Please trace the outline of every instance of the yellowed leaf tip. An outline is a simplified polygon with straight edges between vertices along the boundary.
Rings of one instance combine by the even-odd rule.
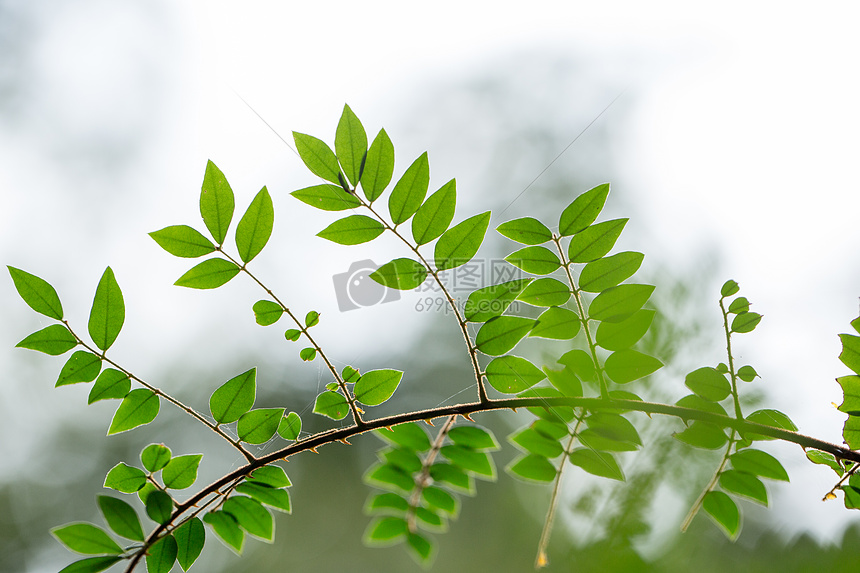
[[[536,563],[536,568],[542,568],[548,565],[548,559],[546,553],[543,551],[541,551],[537,558]]]
[[[831,404],[833,407],[838,409],[839,406],[834,402],[831,402]]]
[[[822,500],[823,501],[827,501],[832,500],[837,498],[837,496],[831,491],[832,492],[828,492]]]

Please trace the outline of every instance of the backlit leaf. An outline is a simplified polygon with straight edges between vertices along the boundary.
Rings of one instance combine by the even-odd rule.
[[[289,492],[283,489],[270,487],[255,483],[247,482],[241,484],[236,487],[237,492],[246,494],[260,503],[286,513],[291,513],[291,504]]]
[[[777,410],[771,409],[762,409],[752,413],[746,417],[747,421],[753,422],[790,431],[797,431],[797,426],[791,421],[787,415]],[[771,440],[776,439],[771,437],[747,432],[743,435],[748,439],[753,440]]]
[[[320,237],[342,245],[355,245],[365,243],[371,241],[379,236],[384,230],[384,226],[377,220],[364,215],[352,215],[334,222],[317,234]]]
[[[184,489],[190,487],[196,481],[198,468],[203,454],[190,454],[188,455],[174,456],[162,470],[162,478],[166,488],[175,489]]]
[[[483,428],[475,426],[456,426],[449,431],[448,438],[456,444],[462,446],[477,450],[495,450],[499,449],[499,445],[494,436],[487,430]]]
[[[566,353],[559,358],[558,362],[569,367],[578,379],[586,382],[595,380],[595,366],[591,355],[587,352],[581,349],[575,349]]]
[[[535,385],[547,376],[532,363],[521,357],[508,355],[493,359],[487,366],[486,371],[487,380],[493,388],[500,392],[508,394],[518,393]]]
[[[98,496],[98,505],[108,525],[116,534],[128,539],[136,541],[144,541],[144,535],[141,524],[136,512],[129,504],[122,500],[108,496]]]
[[[267,326],[276,323],[280,318],[284,311],[280,305],[272,301],[264,300],[260,300],[253,304],[252,309],[254,313],[256,323],[262,326]]]
[[[63,568],[59,573],[97,573],[110,567],[122,559],[122,557],[116,556],[103,556],[99,557],[92,557],[77,561]]]
[[[502,315],[512,302],[533,279],[528,278],[510,281],[500,284],[482,288],[471,293],[465,303],[464,312],[465,320],[473,322],[484,322],[494,317]]]
[[[38,277],[24,271],[7,265],[17,291],[24,301],[36,312],[57,320],[63,320],[63,310],[58,296],[55,290],[49,283]]]
[[[272,465],[267,465],[253,470],[247,481],[258,483],[272,487],[279,488],[289,487],[292,485],[290,480],[281,466]]]
[[[146,563],[147,573],[169,573],[173,567],[177,556],[178,550],[176,541],[172,535],[167,535],[159,540],[150,547],[146,555]]]
[[[536,324],[536,320],[523,317],[513,316],[500,316],[488,320],[478,331],[475,341],[475,345],[481,352],[493,356],[498,356],[506,353],[515,347],[517,343],[527,335]]]
[[[108,368],[103,371],[99,375],[88,396],[88,405],[100,400],[111,399],[122,399],[129,393],[131,385],[128,375],[118,370],[112,368]]]
[[[556,370],[545,366],[543,370],[553,387],[559,390],[563,395],[577,397],[583,394],[581,382],[570,367],[566,366],[561,370]]]
[[[621,322],[640,310],[650,297],[655,287],[651,285],[633,284],[625,284],[608,288],[597,296],[591,303],[589,307],[589,319],[610,322]]]
[[[293,132],[293,137],[296,145],[296,149],[302,160],[311,172],[323,179],[332,183],[339,184],[340,168],[335,154],[327,144],[321,140],[315,137],[297,132]]]
[[[727,494],[717,491],[709,491],[704,498],[702,506],[703,508],[725,532],[732,539],[736,538],[740,530],[740,514],[736,504]]]
[[[750,474],[776,480],[789,481],[789,477],[786,471],[779,461],[771,455],[760,450],[747,448],[737,452],[730,457],[733,467],[737,470]]]
[[[411,422],[377,430],[376,433],[379,437],[389,442],[406,447],[419,452],[428,450],[431,444],[426,432],[422,427],[415,423]]]
[[[371,546],[387,546],[399,542],[401,537],[407,536],[408,530],[407,523],[403,518],[397,517],[382,517],[372,520],[368,527],[364,536],[364,542]]]
[[[440,484],[444,483],[448,487],[454,490],[470,496],[475,494],[475,485],[474,478],[459,467],[452,464],[444,463],[435,463],[430,469],[430,474],[434,481]]]
[[[727,280],[721,288],[721,296],[726,297],[731,296],[735,294],[739,291],[739,287],[737,282],[733,280]]]
[[[459,512],[459,499],[444,489],[433,486],[429,486],[422,491],[422,498],[425,504],[431,508],[440,510],[451,516],[456,516]]]
[[[731,392],[731,384],[724,375],[718,372],[713,367],[702,367],[687,374],[685,381],[685,385],[690,388],[693,392],[705,399],[715,402],[719,402],[728,397]]]
[[[842,343],[842,349],[839,358],[846,366],[856,373],[860,375],[860,337],[846,334],[840,334],[839,336]]]
[[[38,351],[55,356],[63,354],[75,347],[78,343],[77,339],[73,336],[66,326],[55,324],[40,330],[28,336],[19,342],[15,347],[30,349]]]
[[[543,307],[560,306],[566,303],[570,297],[570,290],[569,286],[553,278],[540,278],[530,282],[517,297],[517,299],[530,305]]]
[[[113,418],[108,431],[108,435],[124,432],[153,421],[156,417],[160,408],[160,397],[147,388],[138,388],[128,393],[119,406]]]
[[[193,517],[182,524],[174,530],[173,535],[177,544],[177,560],[184,572],[187,571],[196,560],[200,554],[205,544],[205,529],[201,520],[197,517]]]
[[[338,160],[346,176],[354,187],[358,185],[367,149],[367,138],[365,130],[358,118],[346,104],[336,130],[335,141],[335,149]]]
[[[142,449],[140,456],[143,466],[150,472],[155,472],[164,468],[171,459],[172,453],[170,449],[163,444],[151,444]]]
[[[272,200],[265,186],[263,187],[254,198],[237,226],[235,239],[240,258],[244,263],[248,263],[258,255],[267,243],[272,233],[274,221],[274,213]]]
[[[115,279],[112,269],[107,267],[98,285],[90,314],[88,326],[89,334],[98,348],[105,351],[111,346],[116,339],[124,323],[125,313],[124,303],[121,291]]]
[[[730,303],[728,310],[729,313],[737,314],[749,311],[749,301],[744,297],[738,297]]]
[[[468,262],[475,256],[483,241],[489,222],[491,213],[488,211],[469,218],[452,227],[443,233],[435,245],[434,260],[437,270],[445,270],[455,268]]]
[[[108,473],[104,482],[104,486],[123,493],[134,493],[141,489],[146,483],[146,474],[141,470],[121,462],[112,468]]]
[[[210,254],[216,250],[212,242],[196,229],[186,225],[173,225],[148,234],[160,246],[169,253],[175,256],[186,258],[194,258]]]
[[[655,358],[631,349],[625,349],[614,352],[606,358],[604,366],[607,375],[615,382],[621,384],[627,383],[642,378],[651,374],[663,366],[662,362]]]
[[[365,507],[365,513],[372,515],[392,515],[397,516],[405,514],[409,507],[409,502],[401,496],[392,492],[386,492],[373,495],[369,497]]]
[[[601,292],[606,289],[617,285],[633,275],[639,268],[644,258],[643,253],[628,251],[602,258],[587,264],[582,270],[579,279],[580,288],[587,292]]]
[[[278,434],[284,439],[293,441],[297,440],[302,428],[302,420],[296,412],[291,412],[279,421]]]
[[[413,477],[399,467],[392,464],[376,464],[370,468],[364,477],[365,482],[385,490],[393,490],[408,494],[411,492],[415,484]]]
[[[410,553],[416,561],[425,566],[429,566],[432,561],[433,556],[435,552],[435,545],[432,540],[420,534],[409,532],[407,535],[407,547]]]
[[[392,221],[396,226],[406,221],[415,214],[424,201],[429,185],[430,172],[427,153],[425,152],[410,165],[395,185],[389,197],[389,211]]]
[[[216,511],[207,513],[202,520],[209,525],[220,539],[232,550],[238,554],[241,554],[244,542],[244,534],[240,528],[236,518],[224,511]]]
[[[218,245],[223,244],[233,215],[234,207],[234,197],[232,189],[220,169],[210,160],[207,164],[200,196],[200,211],[206,226]]]
[[[807,450],[806,453],[807,458],[812,462],[816,464],[827,465],[837,473],[840,477],[844,474],[845,469],[837,459],[832,454],[816,450]]]
[[[478,451],[458,445],[445,445],[440,450],[440,454],[446,458],[455,465],[467,471],[494,481],[496,475],[496,469],[491,457],[487,453]]]
[[[526,245],[539,245],[552,239],[552,233],[543,223],[531,217],[525,217],[503,223],[497,227],[497,231],[504,236],[510,239]]]
[[[232,496],[223,504],[223,511],[233,516],[237,521],[241,528],[250,534],[267,541],[272,541],[274,532],[274,523],[272,515],[258,501],[246,496]]]
[[[727,470],[720,475],[719,482],[720,486],[726,491],[749,498],[766,506],[768,505],[768,500],[767,491],[764,485],[756,476],[737,470]]]
[[[530,427],[518,431],[509,437],[510,442],[519,446],[524,452],[531,453],[547,458],[553,458],[562,454],[563,448],[558,440],[547,437]]]
[[[71,550],[83,554],[119,554],[123,552],[122,548],[102,529],[89,523],[74,523],[52,529],[51,533],[63,544]]]
[[[145,503],[147,516],[158,524],[166,524],[170,519],[173,508],[173,501],[168,494],[160,490],[157,490],[150,493],[147,498]]]
[[[752,312],[744,312],[735,316],[731,325],[731,331],[735,333],[747,333],[752,331],[762,319],[762,315]]]
[[[601,322],[598,327],[596,335],[596,341],[599,346],[608,350],[622,350],[630,347],[643,337],[653,321],[656,311],[649,309],[641,309],[620,322]]]
[[[422,284],[426,278],[428,273],[427,269],[420,262],[407,258],[397,258],[381,266],[369,275],[371,279],[384,286],[399,290],[411,290],[416,288]]]
[[[728,440],[724,430],[716,425],[700,421],[694,421],[690,426],[681,432],[674,434],[675,438],[692,446],[705,449],[716,449],[722,447]]]
[[[508,472],[523,479],[541,482],[550,482],[554,480],[558,471],[547,458],[539,455],[531,454],[523,456],[519,457],[506,468]]]
[[[691,394],[682,398],[676,402],[677,406],[710,412],[722,415],[727,415],[726,410],[719,404],[701,397],[695,394]]]
[[[251,409],[255,401],[256,381],[256,367],[236,376],[218,388],[211,396],[209,402],[211,412],[216,422],[222,424],[234,422]]]
[[[239,267],[232,262],[221,258],[213,258],[202,262],[195,266],[180,277],[174,284],[182,287],[201,289],[212,289],[217,288],[225,284],[240,272]]]
[[[587,263],[598,259],[604,256],[611,250],[627,222],[628,218],[622,218],[595,224],[576,234],[571,240],[568,247],[568,257],[571,262],[578,263]]]
[[[580,467],[587,472],[599,476],[617,480],[624,481],[624,475],[613,455],[608,452],[602,452],[586,448],[576,448],[570,453],[569,458],[570,462],[575,465]]]
[[[456,181],[452,179],[429,197],[421,206],[416,213],[412,221],[412,233],[417,245],[422,245],[430,242],[442,235],[449,227],[453,219],[456,202]]]
[[[238,419],[237,428],[237,433],[240,440],[251,444],[261,444],[266,442],[274,436],[278,428],[285,411],[285,408],[262,408],[247,412]]]
[[[594,222],[604,205],[609,192],[609,184],[602,184],[578,196],[561,214],[559,224],[559,235],[564,236],[572,235],[583,230]]]
[[[381,404],[389,399],[393,394],[397,388],[401,380],[403,373],[402,371],[389,369],[382,369],[378,370],[372,370],[363,374],[359,380],[355,383],[354,390],[355,399],[364,404],[370,406],[375,406]]]
[[[335,420],[343,419],[349,412],[349,406],[347,400],[342,394],[332,391],[326,391],[317,396],[314,407],[314,413],[323,415]]]
[[[518,250],[505,257],[505,260],[515,266],[529,273],[539,275],[544,275],[549,274],[560,268],[561,263],[557,255],[545,247],[541,246],[530,246]]]
[[[345,191],[338,185],[322,184],[301,189],[290,193],[294,197],[311,206],[326,211],[340,211],[350,209],[357,207],[361,204],[360,200],[352,194]]]
[[[746,365],[739,368],[737,374],[740,379],[746,382],[751,382],[754,378],[758,376],[757,372],[755,370],[752,366]]]
[[[101,370],[101,357],[86,351],[76,351],[72,355],[66,362],[62,368],[55,386],[56,387],[83,382],[90,382],[95,380]]]
[[[382,194],[392,177],[394,166],[394,148],[386,132],[382,128],[372,143],[367,153],[363,171],[361,177],[361,186],[368,201],[373,202]]]
[[[604,413],[597,412],[585,419],[589,429],[595,432],[604,438],[618,442],[627,442],[635,446],[642,446],[642,441],[634,425],[626,418],[618,414]]]

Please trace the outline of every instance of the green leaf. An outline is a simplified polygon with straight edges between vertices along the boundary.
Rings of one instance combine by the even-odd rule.
[[[208,238],[192,227],[185,225],[172,225],[148,234],[160,246],[169,253],[175,256],[186,258],[196,258],[213,252],[217,249]]]
[[[797,426],[791,421],[787,415],[777,410],[769,409],[762,409],[752,413],[746,417],[747,421],[753,422],[773,427],[791,431],[797,431]],[[743,434],[747,439],[754,440],[772,440],[776,438],[750,433]]]
[[[721,288],[721,296],[724,298],[736,294],[739,290],[738,283],[733,280],[727,280]]]
[[[607,375],[615,382],[621,384],[627,383],[642,378],[651,374],[663,366],[662,362],[657,359],[650,356],[631,349],[625,349],[614,352],[606,358],[604,366]]]
[[[496,474],[496,469],[491,457],[487,453],[478,451],[465,447],[457,445],[445,445],[440,450],[440,454],[450,461],[450,462],[466,471],[491,480],[495,480]]]
[[[676,402],[676,405],[683,407],[710,412],[722,415],[727,415],[726,410],[719,404],[709,400],[707,400],[695,394],[691,394],[682,398]]]
[[[548,437],[556,441],[562,438],[569,436],[569,431],[567,427],[564,423],[552,422],[547,420],[539,419],[531,423],[529,427],[530,427],[543,436]]]
[[[108,496],[98,496],[98,504],[107,524],[116,534],[128,539],[139,541],[144,541],[144,535],[140,521],[135,511],[129,504],[122,500]]]
[[[124,432],[153,421],[156,417],[160,408],[160,399],[155,393],[146,388],[138,388],[128,393],[119,406],[113,418],[108,431],[108,435]]]
[[[146,483],[146,474],[141,470],[121,462],[112,468],[106,476],[104,487],[110,488],[123,493],[134,493],[141,489]]]
[[[579,233],[594,222],[604,205],[609,192],[609,184],[602,184],[580,195],[562,212],[559,223],[559,236],[567,236]]]
[[[386,448],[377,453],[381,461],[395,466],[409,474],[422,470],[422,461],[414,451],[404,448]]]
[[[307,204],[318,209],[329,211],[340,211],[354,208],[360,206],[361,202],[356,196],[343,190],[339,185],[322,184],[301,189],[290,193],[294,197]]]
[[[651,285],[633,284],[626,284],[608,288],[596,297],[591,303],[589,309],[589,319],[610,322],[621,322],[640,310],[650,297],[655,287]]]
[[[626,217],[595,224],[578,233],[572,238],[568,247],[568,259],[574,263],[587,263],[604,257],[613,247],[628,220]]]
[[[395,185],[389,197],[389,210],[392,221],[396,226],[404,222],[414,215],[424,201],[429,185],[429,163],[426,151],[410,165]]]
[[[272,325],[278,321],[284,312],[283,308],[278,304],[272,301],[264,300],[259,300],[253,305],[252,309],[254,313],[256,323],[262,326]]]
[[[488,210],[487,212],[469,218],[452,227],[443,233],[435,245],[434,260],[437,271],[446,270],[458,267],[468,262],[474,257],[481,245],[487,230],[491,214]]]
[[[301,419],[296,412],[290,412],[288,415],[280,420],[278,428],[278,434],[284,439],[293,441],[297,440],[301,431],[302,423]]]
[[[751,382],[754,378],[758,376],[757,372],[755,370],[752,366],[746,365],[739,368],[737,373],[738,377],[742,380],[746,382]]]
[[[293,135],[297,151],[302,160],[311,172],[325,180],[339,185],[340,168],[335,154],[326,143],[315,137],[293,131]]]
[[[407,548],[414,559],[420,564],[427,567],[432,561],[435,550],[435,544],[429,539],[421,534],[409,532],[407,535]]]
[[[530,305],[543,307],[560,306],[566,303],[570,297],[570,288],[562,282],[552,278],[540,278],[529,283],[517,297],[517,299]]]
[[[376,433],[379,437],[391,443],[403,446],[419,452],[428,450],[431,446],[430,441],[425,430],[416,423],[411,422],[377,430]]]
[[[552,239],[552,233],[543,223],[531,217],[525,217],[506,222],[500,225],[496,229],[499,233],[508,238],[517,242],[528,245],[540,245]]]
[[[296,329],[289,329],[285,331],[285,337],[286,339],[294,342],[298,340],[301,336],[301,331]]]
[[[575,448],[569,455],[569,459],[571,463],[594,475],[614,479],[620,481],[624,481],[624,476],[617,462],[612,454],[608,452],[602,452],[586,448]]]
[[[78,343],[77,339],[73,336],[66,326],[57,324],[49,326],[34,333],[19,342],[15,347],[30,349],[38,351],[55,356],[63,354],[75,347]]]
[[[393,145],[384,129],[381,129],[368,150],[364,167],[361,177],[361,185],[367,199],[371,202],[375,201],[382,194],[392,177],[394,166],[394,150]]]
[[[550,482],[554,480],[558,471],[547,458],[539,455],[531,454],[520,457],[513,461],[506,469],[510,473],[518,477],[528,480],[540,482]]]
[[[110,567],[122,559],[122,557],[114,556],[105,556],[101,557],[92,557],[77,561],[63,568],[59,573],[97,573]]]
[[[789,477],[786,471],[779,461],[769,454],[760,450],[747,448],[739,451],[730,457],[733,467],[737,470],[750,474],[776,480],[789,481]]]
[[[429,508],[433,509],[437,509],[451,516],[456,516],[459,512],[460,506],[458,498],[447,491],[441,488],[433,486],[429,486],[422,491],[422,499]]]
[[[92,524],[83,522],[65,525],[52,529],[51,533],[64,545],[71,550],[83,554],[121,554],[123,550],[104,530]]]
[[[816,464],[827,465],[837,473],[840,477],[844,474],[845,469],[840,462],[832,454],[825,452],[814,450],[807,450],[806,453],[807,458],[812,462]]]
[[[392,492],[387,492],[373,495],[369,498],[365,506],[365,513],[372,515],[405,515],[409,507],[409,502],[401,496]],[[445,491],[440,489],[431,486],[432,489],[436,490]]]
[[[845,422],[843,428],[843,436],[844,440],[852,449],[856,449],[860,448],[860,416],[851,415]]]
[[[603,438],[617,442],[625,442],[630,444],[634,447],[643,445],[641,439],[637,431],[631,422],[626,418],[618,414],[604,413],[594,413],[586,419],[588,428]]]
[[[352,215],[334,222],[316,235],[320,237],[342,245],[355,245],[365,243],[373,240],[383,233],[385,227],[378,221],[370,217],[363,215]]]
[[[86,351],[76,351],[72,355],[66,362],[62,368],[55,386],[56,387],[83,382],[90,382],[95,380],[101,370],[101,357]]]
[[[447,518],[439,514],[435,510],[420,506],[415,509],[416,524],[420,527],[425,530],[437,532],[445,532],[448,528]]]
[[[545,247],[541,246],[530,246],[518,250],[505,257],[505,260],[514,266],[532,274],[541,275],[549,274],[560,268],[561,263],[557,255]]]
[[[124,373],[118,370],[111,368],[107,368],[99,375],[88,396],[88,404],[107,399],[122,399],[129,393],[131,385],[130,378]]]
[[[205,543],[205,529],[201,520],[197,517],[193,517],[180,525],[173,533],[177,546],[177,560],[184,572],[187,571],[200,555]]]
[[[341,376],[345,382],[349,383],[353,383],[357,382],[360,377],[360,372],[351,366],[345,366],[342,370]]]
[[[326,391],[317,396],[315,403],[313,412],[319,414],[323,415],[335,420],[342,420],[349,412],[349,406],[345,397],[338,392],[330,391]]]
[[[319,323],[319,313],[315,311],[309,311],[306,315],[305,320],[305,324],[307,328],[315,326]]]
[[[262,250],[270,238],[273,229],[274,219],[273,203],[265,185],[258,193],[253,200],[237,226],[235,239],[240,258],[246,264],[255,258]]]
[[[200,289],[212,289],[217,288],[225,284],[240,272],[240,268],[232,262],[219,258],[213,258],[202,262],[195,266],[180,277],[174,284],[177,286]]]
[[[157,490],[150,493],[146,500],[146,513],[152,520],[159,524],[166,524],[170,519],[173,508],[173,500],[168,494],[159,490]]]
[[[163,444],[150,444],[141,451],[140,458],[143,465],[149,472],[155,472],[164,468],[171,459],[172,453],[170,449]]]
[[[290,480],[281,466],[271,465],[267,465],[253,470],[248,479],[249,482],[253,482],[277,488],[289,487],[292,485]]]
[[[19,269],[6,265],[9,271],[16,289],[23,300],[36,312],[57,320],[63,320],[63,309],[55,289],[43,279]]]
[[[256,367],[234,377],[220,387],[211,395],[209,403],[211,413],[218,424],[222,424],[234,422],[251,409],[255,401],[256,382]]]
[[[543,406],[541,407],[528,407],[529,411],[539,418],[555,423],[560,422],[566,423],[571,421],[575,418],[573,408],[568,406]],[[520,393],[517,397],[524,398],[536,398],[559,397],[564,396],[561,392],[554,388],[544,387],[534,387]]]
[[[853,328],[860,334],[860,317],[859,317],[855,319],[850,323]]]
[[[389,399],[397,389],[403,375],[402,371],[390,369],[382,369],[365,372],[355,384],[354,391],[355,399],[368,406],[375,406],[383,403]]]
[[[582,386],[578,377],[574,374],[573,369],[567,366],[560,370],[556,370],[545,366],[543,370],[553,387],[559,390],[563,395],[567,396],[578,397],[583,395]]]
[[[705,449],[716,449],[721,447],[726,443],[728,439],[723,429],[713,424],[700,421],[694,421],[691,425],[681,432],[674,434],[675,438],[692,446]]]
[[[246,496],[232,496],[223,504],[223,511],[233,516],[241,527],[248,533],[264,540],[269,541],[273,541],[274,527],[274,523],[272,515],[258,501]]]
[[[839,335],[843,348],[839,358],[846,366],[856,373],[860,375],[860,337],[846,334]]]
[[[508,355],[493,359],[486,367],[486,377],[491,386],[499,392],[507,394],[519,393],[535,385],[547,376],[532,363],[521,357]]]
[[[562,454],[564,449],[558,440],[549,438],[531,427],[527,427],[514,434],[509,437],[509,441],[517,446],[525,452],[533,454],[546,458],[553,458]]]
[[[558,359],[558,363],[568,366],[576,377],[586,382],[595,380],[595,367],[591,355],[587,352],[581,349],[574,349],[564,354]]]
[[[209,525],[220,539],[232,550],[238,554],[241,554],[244,542],[244,535],[240,528],[236,519],[230,514],[224,511],[216,511],[207,513],[202,520]]]
[[[358,185],[362,172],[362,168],[367,150],[367,138],[365,130],[357,117],[347,105],[345,105],[335,134],[335,148],[338,160],[346,176],[354,187]]]
[[[685,381],[685,385],[691,389],[694,393],[706,399],[715,402],[719,402],[728,397],[731,392],[731,385],[725,376],[712,367],[702,367],[687,374]]]
[[[199,464],[202,458],[202,454],[191,454],[173,457],[164,468],[162,472],[162,479],[166,488],[175,489],[185,489],[191,486],[196,481]]]
[[[599,346],[608,350],[622,350],[630,347],[642,338],[650,326],[656,313],[653,309],[641,309],[620,322],[601,322],[598,327],[596,335],[596,341]]]
[[[115,279],[112,269],[107,267],[98,285],[90,315],[88,326],[89,334],[98,348],[105,351],[111,346],[116,339],[123,325],[125,316],[125,307],[121,291]]]
[[[286,490],[253,483],[246,482],[241,484],[236,487],[237,492],[246,494],[258,502],[283,512],[291,513],[291,505],[289,493]]]
[[[147,482],[144,486],[137,491],[137,495],[141,502],[145,505],[149,495],[151,495],[154,491],[158,491],[158,489],[152,482]]]
[[[206,226],[218,245],[223,244],[233,215],[234,207],[234,197],[232,189],[221,171],[212,161],[208,160],[200,197],[200,211]]]
[[[839,411],[855,416],[860,415],[860,376],[856,375],[838,377],[836,380],[842,388],[844,397],[842,404],[838,406]]]
[[[300,358],[304,361],[313,361],[316,356],[316,349],[312,347],[308,347],[300,350]]]
[[[728,470],[720,474],[719,482],[721,487],[726,491],[749,498],[766,506],[768,505],[768,500],[767,491],[764,485],[756,476],[737,470]]]
[[[370,522],[364,536],[364,541],[367,545],[376,547],[392,545],[399,542],[401,537],[405,537],[408,532],[408,527],[406,522],[403,518],[397,517],[383,517],[376,518]]]
[[[173,567],[177,557],[178,551],[177,543],[172,535],[167,535],[159,540],[150,547],[146,555],[146,563],[147,573],[169,573]]]
[[[284,416],[285,408],[262,408],[247,412],[238,419],[237,428],[237,433],[240,441],[252,444],[262,444],[266,442],[274,436],[280,424],[280,419]]]
[[[499,445],[494,436],[487,430],[483,428],[475,426],[456,426],[449,431],[448,438],[456,444],[462,446],[477,450],[499,450]]]
[[[412,233],[417,245],[422,245],[430,242],[442,235],[449,227],[453,219],[456,202],[456,181],[452,179],[429,197],[416,212],[412,222]]]
[[[475,485],[474,478],[459,467],[452,464],[444,463],[435,463],[430,469],[430,474],[435,483],[445,484],[452,489],[468,495],[474,495],[475,491]]]
[[[622,282],[633,275],[639,268],[644,258],[643,253],[627,251],[593,261],[584,266],[579,278],[579,284],[581,289],[587,292],[601,292]]]
[[[376,464],[368,470],[364,477],[365,482],[381,489],[399,491],[406,494],[411,492],[415,484],[413,478],[399,467],[392,464]]]
[[[517,343],[525,337],[537,323],[534,319],[515,316],[500,316],[488,320],[478,331],[475,342],[476,348],[485,354],[493,356],[498,356],[506,353],[515,347]]]
[[[737,314],[749,311],[750,302],[744,297],[739,297],[732,301],[728,309],[729,313]]]
[[[717,491],[710,491],[705,495],[702,506],[707,513],[725,532],[732,539],[736,538],[740,530],[740,514],[736,504],[727,494]]]
[[[471,322],[484,322],[494,317],[502,315],[509,306],[533,279],[519,279],[479,289],[470,294],[464,306],[464,319]]]
[[[408,290],[415,289],[423,283],[428,273],[427,269],[420,262],[407,258],[397,258],[381,266],[369,275],[371,279],[384,286],[399,290]]]
[[[735,333],[747,333],[752,331],[762,319],[762,315],[752,312],[743,312],[737,315],[736,315],[731,324],[731,331]]]

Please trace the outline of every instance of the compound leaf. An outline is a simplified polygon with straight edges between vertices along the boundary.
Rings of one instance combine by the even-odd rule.
[[[225,259],[219,258],[213,258],[202,262],[195,266],[180,277],[174,284],[177,286],[200,289],[212,289],[220,287],[228,282],[240,272],[240,268],[234,263]]]
[[[429,197],[416,212],[412,222],[412,233],[417,245],[422,245],[430,242],[442,235],[448,228],[453,219],[456,203],[456,181],[452,179]]]
[[[235,239],[240,258],[244,263],[248,263],[258,255],[267,243],[272,233],[274,221],[274,212],[272,200],[265,186],[263,187],[254,198],[237,226]]]
[[[148,234],[160,246],[169,253],[175,256],[186,258],[195,258],[214,252],[216,248],[209,239],[192,227],[185,225],[172,225]]]
[[[383,403],[389,399],[397,389],[403,375],[402,371],[390,369],[381,369],[369,371],[362,375],[359,380],[355,383],[354,390],[355,399],[364,404],[370,406],[375,406]]]
[[[63,320],[63,309],[55,289],[43,279],[19,269],[7,265],[17,291],[24,301],[36,312],[57,320]]]
[[[218,424],[230,423],[237,420],[252,408],[255,400],[256,382],[256,367],[234,377],[220,387],[211,395],[209,403],[211,413]]]
[[[455,268],[468,262],[475,256],[483,241],[489,223],[491,212],[487,212],[468,218],[443,233],[435,245],[434,260],[437,270],[445,270]]]
[[[371,241],[384,232],[384,226],[377,220],[364,215],[352,215],[334,222],[317,234],[317,236],[342,245],[355,245],[365,243]]]

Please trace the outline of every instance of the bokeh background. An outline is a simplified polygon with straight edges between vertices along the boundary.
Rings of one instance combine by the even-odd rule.
[[[249,308],[262,294],[240,279],[209,293],[170,286],[190,265],[161,251],[145,233],[173,224],[201,225],[196,203],[207,158],[222,168],[236,193],[239,213],[264,184],[274,196],[277,229],[255,264],[258,274],[295,309],[322,312],[318,337],[340,364],[405,369],[402,389],[380,412],[468,400],[474,392],[454,321],[440,313],[415,310],[420,296],[409,292],[399,301],[344,313],[338,311],[332,279],[355,261],[402,255],[392,240],[346,249],[312,237],[332,219],[289,198],[288,192],[316,182],[286,144],[293,129],[331,141],[344,101],[360,116],[371,137],[383,125],[395,144],[398,176],[422,151],[429,151],[432,190],[457,177],[458,219],[492,208],[492,227],[515,217],[534,215],[550,224],[575,195],[607,180],[613,185],[605,217],[632,217],[617,247],[647,254],[639,278],[659,285],[653,301],[664,318],[646,344],[670,366],[640,392],[656,400],[682,397],[684,372],[723,360],[717,293],[724,279],[734,278],[765,319],[755,332],[736,342],[736,356],[763,375],[749,389],[751,398],[787,412],[805,433],[840,443],[843,418],[832,405],[841,401],[838,337],[857,314],[860,289],[858,154],[857,7],[849,1],[814,7],[797,3],[571,2],[539,1],[518,5],[471,1],[433,3],[221,1],[0,0],[0,259],[42,277],[57,287],[71,323],[83,332],[95,287],[106,265],[112,266],[126,298],[127,321],[112,354],[129,370],[204,411],[209,392],[237,373],[258,365],[258,405],[278,405],[303,413],[307,430],[325,426],[309,413],[316,392],[328,381],[317,363],[302,363],[277,329],[256,327]],[[686,450],[671,441],[672,421],[656,420],[646,434],[647,449],[625,461],[631,487],[618,489],[570,471],[550,552],[550,571],[700,571],[835,570],[860,558],[860,526],[840,502],[819,501],[834,483],[831,471],[806,463],[801,450],[776,443],[765,446],[784,460],[793,482],[769,486],[771,510],[744,503],[745,529],[732,545],[703,515],[680,537],[677,526],[712,470],[710,454]],[[63,361],[12,347],[27,334],[49,324],[25,306],[8,280],[0,282],[0,572],[54,573],[71,560],[47,529],[74,520],[100,521],[94,501],[105,472],[121,459],[133,463],[143,445],[163,440],[177,453],[205,452],[201,484],[241,462],[204,431],[188,430],[180,413],[165,405],[155,424],[105,439],[114,404],[86,405],[87,387],[51,388]],[[276,543],[249,542],[241,559],[213,539],[196,567],[200,571],[419,571],[402,549],[366,549],[361,544],[367,488],[359,479],[381,443],[368,437],[286,464],[293,482],[294,514],[278,518]],[[434,570],[530,570],[549,492],[514,481],[501,471],[498,483],[482,483],[440,542]],[[526,419],[486,415],[481,418],[501,440]],[[511,244],[494,235],[480,253],[486,259],[505,255]],[[495,457],[500,470],[514,454],[508,447]]]

